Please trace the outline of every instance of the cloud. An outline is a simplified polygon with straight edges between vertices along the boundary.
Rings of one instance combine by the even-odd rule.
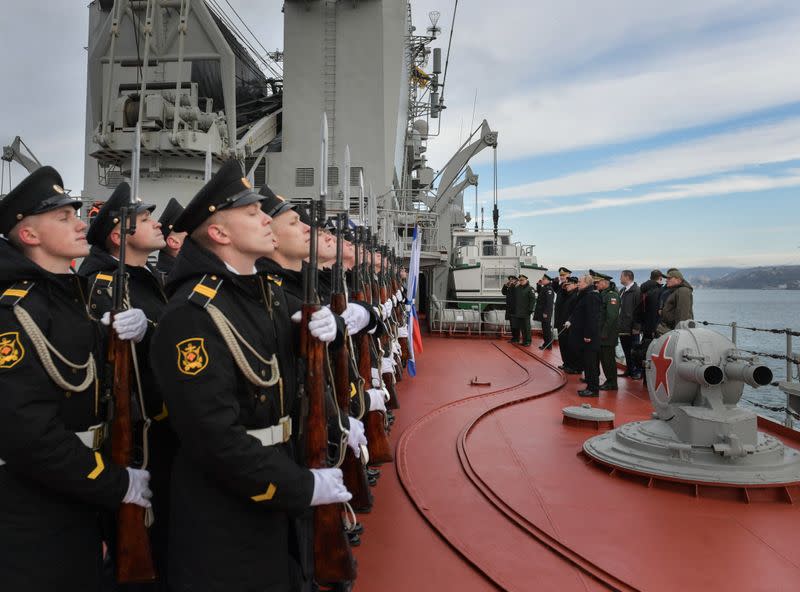
[[[649,192],[633,197],[597,198],[585,202],[529,211],[506,214],[506,219],[517,219],[552,215],[569,214],[600,209],[626,207],[660,202],[711,197],[800,186],[800,171],[794,169],[789,175],[772,177],[751,175],[730,175],[717,179],[691,184],[676,185],[666,189]]]
[[[583,10],[581,18],[566,16],[569,6],[549,20],[535,11],[537,18],[513,21],[504,10],[503,16],[485,15],[482,23],[460,23],[475,38],[471,44],[457,34],[446,94],[449,103],[442,136],[431,143],[429,150],[431,163],[444,163],[456,145],[460,121],[471,121],[474,89],[480,87],[476,122],[487,113],[491,125],[500,132],[499,158],[510,160],[638,139],[666,132],[709,124],[796,101],[800,93],[800,83],[792,68],[800,56],[800,39],[796,34],[800,21],[795,10],[779,20],[775,2],[760,5],[766,11],[753,16],[749,8],[735,10],[730,3],[712,1],[710,10],[692,12],[684,2],[674,9],[660,2],[656,11],[652,4],[640,2],[630,15],[619,9],[622,3],[613,3],[601,13]],[[707,31],[710,22],[743,19],[750,14],[751,21],[732,26],[729,31]],[[601,45],[599,50],[588,49],[575,40],[592,27],[587,36]],[[475,19],[479,11],[460,10],[458,18]],[[537,36],[553,40],[548,49],[536,45]],[[473,45],[479,43],[485,52],[497,52],[494,59],[486,58]],[[502,39],[502,43],[486,43],[486,39]],[[666,29],[653,22],[662,18]],[[515,13],[524,14],[519,5]],[[677,28],[669,34],[670,24]]]
[[[535,199],[623,190],[629,190],[633,186],[722,173],[754,165],[788,162],[800,158],[800,116],[773,123],[722,133],[664,148],[657,148],[615,158],[601,166],[551,179],[504,188],[499,191],[499,200]]]

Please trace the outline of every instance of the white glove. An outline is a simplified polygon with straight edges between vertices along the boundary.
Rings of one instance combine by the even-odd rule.
[[[386,397],[385,393],[383,389],[375,388],[366,390],[369,397],[369,410],[372,411],[377,410],[381,411],[386,412]]]
[[[395,295],[398,302],[402,302],[403,300],[402,290],[398,290]]]
[[[367,446],[367,441],[365,434],[364,424],[359,420],[349,416],[348,446],[353,450],[356,458],[360,458],[361,446]]]
[[[113,327],[119,338],[125,341],[131,340],[137,343],[141,342],[145,335],[147,330],[147,317],[141,309],[133,308],[117,313],[114,318]],[[106,312],[101,319],[102,324],[108,326],[110,322],[110,313]]]
[[[396,295],[392,295],[390,301],[391,299],[392,305],[392,306],[396,306],[397,304],[397,300]]]
[[[371,368],[371,374],[372,384],[373,388],[380,388],[381,384],[381,377],[377,368]]]
[[[399,343],[397,340],[393,340],[392,343],[392,352],[397,355],[401,355],[402,351]]]
[[[310,505],[314,506],[337,503],[343,503],[348,501],[353,497],[346,488],[343,482],[343,474],[341,470],[337,468],[324,468],[320,469],[310,469],[314,477],[314,488],[312,498]]]
[[[567,329],[571,326],[571,322],[570,321],[566,321],[563,326],[563,329]]]
[[[308,325],[309,331],[312,336],[325,343],[330,343],[336,338],[337,327],[334,314],[327,307],[322,307],[311,315]]]
[[[408,338],[408,328],[407,324],[402,326],[398,327],[398,338]]]
[[[382,358],[381,369],[382,374],[394,373],[394,360],[391,356]]]
[[[149,488],[150,473],[145,470],[127,468],[129,479],[129,485],[126,493],[121,503],[134,504],[146,508],[150,508],[151,504],[152,492]]]
[[[382,319],[384,320],[388,319],[391,313],[392,308],[391,301],[386,301],[381,305],[381,309]]]
[[[347,327],[348,331],[351,335],[355,335],[364,329],[370,323],[370,315],[367,309],[360,305],[352,303],[348,303],[346,308],[341,315]]]

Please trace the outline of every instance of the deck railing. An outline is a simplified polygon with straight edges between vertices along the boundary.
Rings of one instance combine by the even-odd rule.
[[[800,355],[793,351],[793,337],[800,337],[800,331],[796,331],[791,328],[766,328],[743,326],[735,322],[727,323],[719,323],[708,321],[697,321],[704,326],[729,327],[731,340],[736,345],[739,331],[745,331],[785,335],[785,349],[784,353],[755,351],[741,348],[741,351],[766,358],[784,361],[785,365],[784,381],[772,381],[771,386],[779,388],[785,397],[785,406],[768,405],[749,399],[742,399],[755,407],[778,413],[784,413],[784,425],[792,428],[795,420],[800,420],[800,385],[792,384],[800,380]]]

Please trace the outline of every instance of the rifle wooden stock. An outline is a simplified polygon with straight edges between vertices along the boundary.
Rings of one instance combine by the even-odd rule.
[[[370,464],[375,465],[393,462],[393,455],[390,441],[386,429],[386,417],[383,411],[377,410],[369,410],[365,416],[365,429],[370,459]],[[359,335],[358,360],[359,375],[365,380],[365,384],[372,385],[372,361],[370,351],[370,341],[371,337],[367,334]]]
[[[156,577],[149,536],[145,523],[145,509],[137,505],[122,503],[117,515],[116,564],[116,578],[119,583],[143,583],[155,581]],[[131,356],[130,343],[120,340],[111,328],[108,352],[108,362],[113,368],[113,383],[112,392],[114,411],[111,430],[112,434],[111,453],[112,462],[120,466],[126,467],[132,464],[134,446],[131,407]]]
[[[308,325],[311,315],[320,307],[306,302],[303,306],[302,319],[301,349],[306,361],[306,373],[305,388],[308,401],[308,415],[306,421],[306,451],[309,468],[328,468],[327,452],[328,442],[327,416],[325,405],[324,345],[309,334]],[[315,579],[318,583],[346,582],[356,579],[356,566],[344,526],[340,504],[327,504],[314,507],[314,531]]]
[[[368,481],[364,463],[356,455],[348,445],[341,467],[346,487],[353,496],[351,504],[356,511],[369,511],[373,503],[373,498]],[[345,344],[336,352],[334,362],[335,388],[337,403],[342,413],[346,416],[350,416],[351,398],[350,361],[349,344],[346,339]],[[345,293],[333,293],[331,299],[331,308],[334,313],[342,315],[347,306]]]

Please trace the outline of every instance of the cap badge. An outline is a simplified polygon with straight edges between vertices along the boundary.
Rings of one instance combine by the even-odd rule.
[[[245,177],[242,177],[241,180],[242,184],[248,189],[252,189],[252,185],[249,180]]]
[[[58,184],[54,184],[52,187],[55,192],[59,194],[64,194],[65,192],[63,188],[59,185]]]

